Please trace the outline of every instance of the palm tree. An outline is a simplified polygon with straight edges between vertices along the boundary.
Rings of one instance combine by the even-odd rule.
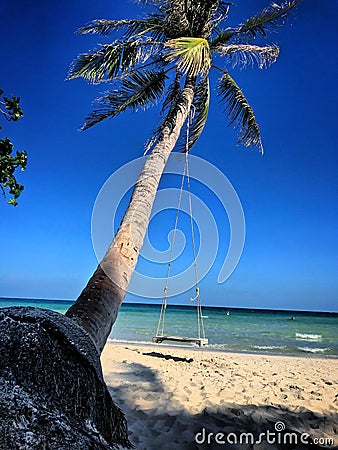
[[[122,37],[93,51],[79,55],[70,68],[69,79],[80,77],[94,84],[111,81],[113,88],[96,100],[97,108],[86,118],[82,130],[87,129],[109,117],[115,117],[128,109],[144,109],[163,99],[162,120],[147,147],[146,151],[151,151],[136,182],[129,206],[114,238],[103,259],[75,303],[65,314],[84,328],[88,332],[99,351],[103,349],[124,298],[142,246],[158,185],[169,156],[176,144],[193,108],[194,114],[190,127],[188,147],[184,150],[189,152],[201,135],[207,119],[210,99],[209,76],[211,69],[219,70],[218,99],[226,105],[225,111],[230,119],[230,123],[239,129],[239,142],[247,147],[255,146],[263,153],[260,131],[253,110],[240,88],[230,74],[228,68],[256,63],[261,69],[276,61],[280,49],[275,45],[258,45],[254,43],[256,38],[265,38],[268,32],[283,24],[286,17],[298,4],[300,0],[289,0],[279,5],[274,3],[236,27],[222,27],[233,4],[224,0],[138,0],[145,6],[152,6],[152,12],[139,20],[95,20],[77,31],[82,34],[96,34],[107,35],[116,31]],[[218,68],[218,61],[225,57],[226,67]]]

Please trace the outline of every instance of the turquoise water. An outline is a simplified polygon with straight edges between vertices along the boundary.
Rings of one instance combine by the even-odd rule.
[[[230,351],[307,356],[321,356],[338,357],[338,313],[289,312],[283,311],[259,310],[205,307],[203,313],[206,336],[209,340],[208,348],[226,351]],[[116,323],[111,334],[111,338],[117,341],[151,342],[156,331],[160,309],[160,305],[130,304],[123,304]],[[165,334],[196,337],[197,329],[197,316],[195,307],[169,306],[166,312],[166,325]],[[68,301],[37,300],[23,299],[0,299],[0,307],[20,305],[25,306],[32,306],[50,309],[63,313],[71,306],[72,302]],[[296,320],[289,320],[293,315]]]

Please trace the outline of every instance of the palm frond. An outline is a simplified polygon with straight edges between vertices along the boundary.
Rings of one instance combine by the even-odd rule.
[[[253,65],[255,61],[260,69],[261,69],[275,62],[279,54],[279,47],[275,45],[269,46],[261,46],[246,44],[234,44],[232,45],[219,46],[215,49],[221,56],[225,56],[231,60],[233,68],[237,65],[244,67],[249,64]]]
[[[144,6],[146,6],[152,4],[162,4],[167,2],[164,0],[137,0],[138,3]]]
[[[233,33],[230,28],[229,28],[225,30],[221,30],[217,36],[210,42],[210,47],[211,51],[214,51],[218,47],[222,45],[226,45],[233,36]]]
[[[77,33],[82,34],[96,34],[107,35],[118,29],[125,29],[125,36],[128,38],[133,36],[137,36],[148,33],[151,36],[156,40],[163,39],[165,31],[165,18],[163,14],[151,14],[143,20],[115,20],[97,19],[91,22],[87,25],[77,30]]]
[[[266,38],[267,31],[273,31],[278,27],[282,26],[290,11],[300,4],[300,0],[288,0],[280,5],[273,3],[258,14],[250,18],[236,28],[231,29],[232,36],[239,35],[249,39],[255,38],[258,34]]]
[[[224,21],[228,18],[228,14],[231,6],[235,6],[235,4],[231,2],[229,2],[219,1],[213,18],[214,27],[215,27],[220,23]]]
[[[197,141],[202,133],[207,120],[210,102],[210,91],[209,80],[207,76],[201,76],[194,90],[194,98],[190,114],[183,127],[178,141],[176,145],[177,150],[181,152],[190,151]],[[175,124],[175,120],[172,116],[173,105],[176,107],[182,100],[180,94],[182,92],[179,80],[179,74],[177,77],[168,88],[165,102],[167,107],[165,111],[167,114],[163,121],[153,134],[153,138],[148,143],[144,154],[146,154],[159,139],[164,127],[168,125],[171,130]]]
[[[149,70],[132,73],[129,77],[125,77],[122,81],[120,89],[109,91],[102,97],[98,99],[94,102],[102,107],[93,111],[86,119],[84,124],[81,129],[85,130],[109,117],[114,117],[123,112],[128,108],[136,111],[140,108],[145,109],[156,102],[163,94],[165,86],[165,81],[167,77],[165,71],[158,72]]]
[[[171,114],[174,106],[178,105],[181,98],[181,93],[182,91],[180,82],[181,76],[179,72],[177,72],[175,77],[167,89],[166,94],[162,106],[161,114],[163,118],[159,125],[158,125],[154,131],[151,139],[146,142],[145,148],[144,155],[148,153],[158,140],[161,135],[163,130],[165,126],[169,126],[172,130],[175,124]]]
[[[263,154],[263,148],[261,140],[259,125],[257,123],[254,112],[245,97],[242,91],[229,74],[226,71],[220,79],[219,90],[219,96],[222,102],[226,102],[226,112],[230,118],[230,125],[235,125],[235,127],[239,128],[239,137],[238,142],[242,144],[246,147],[253,146],[257,146]]]
[[[232,2],[224,1],[219,1],[218,3],[217,12],[223,15],[223,17],[225,20],[228,16],[229,11],[231,6],[236,6],[236,4]]]
[[[165,16],[160,13],[152,14],[143,20],[135,20],[128,28],[126,34],[127,37],[137,36],[145,34],[149,34],[154,40],[163,40],[165,36],[166,32],[166,27]]]
[[[163,114],[167,112],[174,103],[176,103],[182,91],[180,82],[181,76],[179,72],[176,72],[175,78],[173,80],[170,84],[167,90],[165,98],[162,105],[162,109],[161,113]]]
[[[165,43],[165,46],[171,50],[165,55],[165,59],[169,62],[176,61],[177,69],[184,74],[188,73],[192,76],[195,76],[201,73],[206,73],[210,69],[211,61],[210,51],[208,42],[205,38],[183,37],[174,39],[173,39]]]
[[[122,42],[116,41],[111,44],[100,45],[100,48],[89,53],[85,53],[78,56],[76,60],[71,65],[67,79],[73,79],[78,77],[82,77],[91,83],[99,83],[105,80],[112,80],[117,76],[119,72],[122,74],[128,71],[138,63],[143,63],[155,53],[159,46],[148,40],[133,39],[128,41]]]
[[[118,29],[124,29],[126,37],[137,36],[148,33],[156,40],[163,39],[165,28],[164,18],[163,14],[151,14],[143,20],[114,20],[98,19],[94,20],[87,25],[78,29],[76,33],[83,34],[100,34],[105,36]]]
[[[202,133],[206,123],[208,115],[210,102],[210,90],[209,81],[208,77],[203,77],[198,83],[195,89],[193,104],[193,109],[192,107],[193,115],[192,122],[189,127],[188,132],[188,146],[184,150],[190,151],[197,141]]]
[[[119,28],[128,28],[134,24],[135,20],[115,20],[99,19],[95,19],[88,24],[83,27],[79,28],[77,31],[78,34],[95,34],[108,35],[113,31]]]

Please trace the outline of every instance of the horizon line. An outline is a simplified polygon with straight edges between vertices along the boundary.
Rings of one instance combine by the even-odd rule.
[[[291,309],[278,309],[272,308],[252,307],[230,306],[208,305],[202,305],[202,308],[208,308],[238,310],[244,310],[267,311],[272,311],[296,313],[318,313],[337,314],[338,316],[338,311],[320,310],[313,310]],[[68,299],[49,299],[30,297],[31,298],[21,297],[4,297],[0,296],[0,300],[16,300],[37,301],[52,302],[68,303],[70,302],[74,304],[75,300]],[[125,301],[121,304],[147,305],[148,306],[160,306],[160,303],[153,303]],[[167,306],[174,306],[178,307],[189,308],[194,307],[194,305],[185,305],[173,303]],[[160,298],[159,301],[163,301]]]

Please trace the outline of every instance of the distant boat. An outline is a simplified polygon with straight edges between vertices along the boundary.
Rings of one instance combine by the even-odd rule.
[[[230,316],[230,312],[228,310],[226,313],[227,316]]]

